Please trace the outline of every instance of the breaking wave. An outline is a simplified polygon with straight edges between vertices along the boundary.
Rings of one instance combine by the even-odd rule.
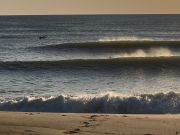
[[[0,110],[3,111],[14,111],[45,112],[55,112],[82,113],[106,113],[129,114],[157,114],[176,113],[180,113],[180,95],[179,93],[169,92],[169,93],[147,94],[142,95],[138,96],[120,96],[116,95],[106,94],[102,96],[86,97],[69,97],[61,95],[57,97],[44,98],[42,97],[36,98],[38,97],[26,97],[20,100],[6,101],[1,101],[0,104]]]
[[[47,50],[70,49],[87,49],[89,50],[87,51],[92,51],[88,49],[92,49],[98,50],[96,49],[102,49],[103,51],[109,49],[107,50],[118,49],[123,49],[121,50],[128,49],[144,49],[159,48],[163,48],[161,47],[172,49],[180,48],[180,41],[161,41],[141,40],[135,40],[133,41],[109,41],[99,42],[101,41],[95,42],[89,42],[71,43],[57,44],[53,44],[41,46],[29,47],[28,49],[38,50],[36,49],[43,50]]]
[[[47,53],[47,54],[56,52],[57,54],[63,52],[61,53],[72,54],[81,54],[79,53],[88,54],[92,54],[95,56],[101,55],[105,56],[107,55],[111,56],[115,58],[120,57],[151,57],[170,56],[179,56],[180,46],[180,41],[151,41],[147,40],[149,41],[118,41],[98,42],[94,42],[74,43],[69,43],[53,45],[48,45],[32,47],[28,48],[32,51],[36,51],[39,53],[44,52],[42,53]]]

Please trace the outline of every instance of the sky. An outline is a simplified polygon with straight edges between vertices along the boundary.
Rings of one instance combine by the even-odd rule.
[[[0,15],[38,15],[65,14],[180,14],[180,0],[0,0]]]

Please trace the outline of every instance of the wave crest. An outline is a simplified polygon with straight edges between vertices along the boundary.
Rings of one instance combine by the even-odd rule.
[[[121,36],[117,37],[104,37],[97,40],[97,41],[102,42],[118,41],[180,41],[179,37],[178,39],[176,38],[172,39],[174,38],[169,39],[159,38],[155,37],[157,38],[153,37],[155,38],[151,37],[152,38],[148,37],[144,37],[132,36]]]
[[[160,41],[163,39],[157,39],[156,37],[156,39],[145,37],[130,36],[123,36],[119,37],[105,37],[97,40],[100,42],[116,41]]]
[[[108,94],[102,96],[98,96],[86,98],[78,97],[80,98],[68,97],[62,95],[54,98],[36,98],[29,100],[29,97],[25,97],[25,98],[21,100],[9,101],[5,101],[0,103],[0,110],[3,111],[27,111],[34,112],[32,111],[43,112],[61,112],[66,113],[64,112],[73,113],[108,113],[129,114],[157,114],[176,113],[180,113],[180,94],[172,92],[171,92],[164,94],[165,93],[151,94],[146,94],[138,96],[128,96],[130,97],[115,96]]]

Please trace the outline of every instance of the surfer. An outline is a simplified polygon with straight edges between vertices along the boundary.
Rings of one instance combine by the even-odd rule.
[[[48,37],[46,36],[39,36],[39,38],[38,36],[39,40],[46,39]]]

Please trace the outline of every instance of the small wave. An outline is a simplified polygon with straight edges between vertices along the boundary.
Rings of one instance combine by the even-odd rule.
[[[164,68],[164,69],[173,68],[179,69],[180,65],[180,57],[172,56],[174,57],[131,57],[113,58],[111,57],[107,59],[72,59],[68,60],[50,61],[7,61],[5,62],[1,61],[0,64],[0,69],[7,70],[38,70],[45,69],[49,70],[52,69],[59,70],[64,68],[65,69],[72,69],[74,68],[79,69],[77,68],[84,69],[91,69],[96,68],[100,70],[103,69],[108,69],[106,70],[113,69],[120,69],[133,67],[134,68],[138,68],[151,69],[151,68],[155,69],[159,69]]]
[[[42,97],[38,98],[32,97],[26,97],[20,100],[5,101],[1,101],[0,106],[0,110],[3,111],[27,111],[31,112],[35,111],[40,112],[61,112],[66,113],[64,112],[73,113],[107,113],[128,114],[157,114],[176,113],[180,113],[180,95],[179,93],[169,92],[169,93],[147,94],[142,95],[138,96],[131,96],[127,97],[122,96],[118,96],[107,94],[102,96],[86,97],[75,97],[77,98],[64,96],[63,95],[56,97],[52,97],[48,98]]]

